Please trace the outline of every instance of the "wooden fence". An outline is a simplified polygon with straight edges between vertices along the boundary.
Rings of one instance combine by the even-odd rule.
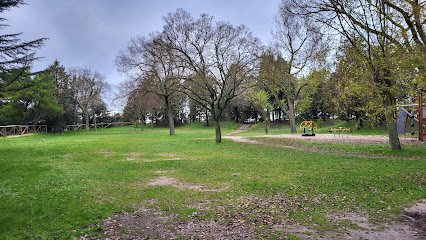
[[[6,126],[0,126],[0,136],[4,137],[12,135],[22,135],[30,133],[47,133],[47,125],[8,125]]]
[[[48,125],[9,125],[5,126],[0,126],[0,137],[4,137],[14,135],[22,135],[30,133],[47,133],[48,129]],[[132,125],[132,123],[130,122],[113,122],[111,123],[100,123],[96,124],[96,128],[103,128],[116,127]],[[64,128],[65,131],[85,129],[85,124],[79,124],[77,125],[66,125],[65,130]],[[95,124],[89,124],[90,129],[91,128],[95,128]]]
[[[132,123],[130,122],[113,122],[111,123],[105,123],[89,124],[89,128],[103,128],[116,127],[132,125]],[[76,125],[66,125],[65,129],[66,131],[75,130],[85,129],[86,124],[78,124]]]

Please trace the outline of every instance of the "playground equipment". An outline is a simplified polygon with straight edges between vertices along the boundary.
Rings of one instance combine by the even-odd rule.
[[[399,110],[397,116],[397,130],[398,134],[404,134],[406,137],[407,127],[407,123],[410,118],[410,134],[414,139],[415,129],[415,122],[418,122],[418,138],[420,142],[426,140],[426,103],[424,102],[423,95],[426,91],[422,89],[419,91],[419,98],[412,98],[413,102],[418,102],[411,104],[399,105],[397,106]],[[410,111],[406,110],[405,108],[409,109]]]
[[[338,127],[340,128],[330,128],[332,129],[328,132],[334,132],[334,139],[335,137],[336,131],[339,135],[339,138],[341,134],[342,138],[344,137],[344,132],[348,133],[347,134],[347,139],[350,131],[351,132],[352,132],[350,128]]]
[[[302,136],[315,136],[315,135],[314,131],[317,131],[317,124],[313,121],[303,121],[300,125],[300,130],[301,132],[303,128],[303,132]],[[308,131],[313,131],[310,133],[306,133],[306,129],[308,129]]]

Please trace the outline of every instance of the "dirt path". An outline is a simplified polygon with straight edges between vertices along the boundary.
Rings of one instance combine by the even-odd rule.
[[[352,153],[350,152],[331,152],[327,149],[309,149],[311,148],[293,146],[289,145],[285,145],[285,143],[272,143],[264,142],[247,138],[242,136],[225,136],[222,138],[230,139],[236,142],[250,144],[254,144],[266,146],[270,146],[297,150],[307,152],[323,153],[344,156],[355,156],[359,157],[382,158],[402,159],[411,160],[426,160],[426,156],[425,158],[414,157],[396,156],[373,154]],[[252,138],[256,137],[261,138],[266,136],[251,136]],[[267,136],[265,137],[273,138],[273,136]]]
[[[256,126],[255,124],[242,124],[237,130],[229,132],[223,135],[225,136],[229,136],[242,132],[246,131]]]
[[[238,130],[227,133],[223,138],[232,140],[236,142],[251,144],[286,148],[308,152],[326,153],[335,155],[348,156],[368,157],[377,158],[389,158],[413,160],[426,160],[426,155],[425,158],[414,157],[394,156],[374,154],[349,153],[335,152],[331,152],[327,149],[313,149],[291,145],[282,142],[278,143],[271,143],[254,140],[249,138],[263,138],[296,140],[300,140],[308,142],[322,142],[343,143],[354,144],[358,143],[367,144],[387,144],[389,140],[388,136],[370,135],[359,135],[345,134],[341,135],[337,134],[318,134],[312,137],[301,136],[300,134],[261,135],[249,136],[232,136],[232,135],[246,131],[256,125],[251,125],[246,124],[241,126]],[[400,138],[401,143],[406,144],[421,145],[426,143],[412,138]]]
[[[351,134],[347,135],[348,134],[341,135],[335,134],[337,135],[331,134],[316,134],[316,136],[310,137],[305,137],[300,134],[282,134],[278,135],[258,135],[252,137],[273,138],[279,138],[295,140],[301,140],[311,142],[311,141],[320,142],[324,142],[347,143],[355,143],[378,144],[386,144],[390,142],[388,136],[374,135],[355,135]],[[400,142],[404,144],[408,144],[419,145],[426,144],[423,142],[421,142],[416,139],[410,138],[400,138]]]

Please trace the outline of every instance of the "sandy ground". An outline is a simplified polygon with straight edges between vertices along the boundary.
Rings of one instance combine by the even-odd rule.
[[[389,139],[387,136],[371,135],[361,135],[345,134],[341,135],[337,134],[336,135],[330,134],[317,134],[314,136],[303,136],[300,134],[283,134],[279,135],[258,135],[253,137],[274,138],[294,139],[297,140],[312,141],[344,143],[359,143],[378,144],[382,143],[386,144],[389,143]],[[400,138],[401,143],[406,144],[425,144],[425,142],[421,142],[416,138],[405,138]]]

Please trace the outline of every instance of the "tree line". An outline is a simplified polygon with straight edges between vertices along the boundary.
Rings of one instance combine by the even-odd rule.
[[[21,34],[0,34],[0,125],[10,125],[14,124],[35,125],[45,124],[57,128],[72,124],[86,122],[86,134],[89,130],[89,121],[96,121],[96,117],[100,117],[105,121],[110,120],[106,114],[106,105],[102,98],[102,93],[109,90],[109,86],[102,75],[88,68],[71,68],[67,71],[57,60],[41,72],[31,72],[31,64],[38,59],[35,54],[36,50],[43,46],[47,39],[43,38],[27,42],[19,40]],[[0,12],[6,11],[13,7],[18,7],[24,3],[18,0],[11,1],[0,1]],[[7,24],[1,24],[0,29],[6,28]],[[3,23],[6,19],[0,18]]]
[[[396,103],[409,103],[417,94],[417,90],[426,88],[426,66],[425,4],[417,0],[320,0],[316,1],[282,0],[275,17],[275,25],[272,32],[274,41],[266,47],[243,25],[235,26],[225,21],[216,21],[207,13],[195,18],[182,8],[163,17],[164,23],[163,28],[144,36],[135,36],[115,59],[118,70],[127,74],[128,78],[121,86],[121,96],[128,100],[122,114],[126,120],[144,123],[148,117],[151,121],[168,123],[171,135],[175,134],[175,123],[200,120],[215,123],[216,142],[221,142],[221,120],[231,120],[239,122],[249,119],[263,118],[266,132],[268,121],[276,119],[288,119],[292,133],[296,131],[296,118],[326,120],[330,118],[355,119],[359,128],[364,127],[364,121],[387,125],[391,149],[401,149],[395,125]],[[0,35],[1,53],[0,71],[0,124],[49,122],[49,125],[93,121],[106,109],[101,97],[102,92],[109,91],[109,87],[102,75],[90,69],[83,68],[66,69],[57,61],[44,71],[35,74],[30,71],[30,64],[37,59],[34,51],[42,46],[46,39],[25,42],[19,41],[19,34]],[[22,4],[20,0],[0,1],[0,13]]]
[[[327,118],[356,119],[358,127],[363,127],[364,120],[369,120],[375,124],[385,124],[388,129],[391,149],[401,149],[395,125],[396,104],[411,101],[419,89],[425,88],[425,4],[419,1],[406,0],[402,1],[334,0],[306,1],[282,0],[275,18],[274,43],[264,47],[245,26],[234,26],[228,22],[214,21],[213,17],[206,14],[194,19],[187,11],[180,9],[164,17],[163,29],[145,36],[137,36],[130,41],[127,47],[118,54],[116,61],[119,70],[128,74],[129,79],[123,88],[128,98],[124,112],[128,117],[141,120],[159,113],[168,118],[170,134],[174,136],[174,123],[179,113],[188,107],[190,119],[195,121],[196,117],[213,120],[216,130],[216,143],[221,141],[220,121],[233,115],[237,120],[242,103],[248,102],[255,115],[261,115],[266,125],[272,111],[282,113],[289,121],[292,132],[296,132],[295,118],[312,119]]]

